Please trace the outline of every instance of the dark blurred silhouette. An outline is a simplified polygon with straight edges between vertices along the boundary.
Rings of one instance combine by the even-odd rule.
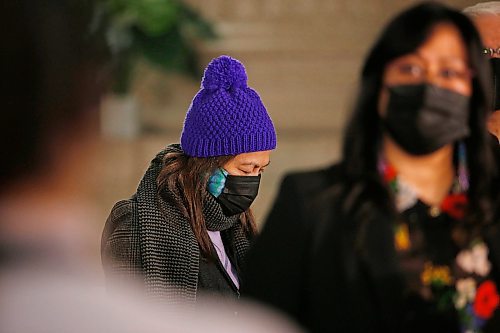
[[[499,297],[497,287],[500,282],[500,218],[498,207],[499,176],[486,124],[491,108],[491,72],[480,38],[471,21],[460,13],[437,3],[424,3],[406,10],[389,23],[370,51],[363,67],[357,101],[344,138],[342,162],[323,170],[289,174],[285,177],[261,235],[250,252],[242,292],[285,311],[313,332],[461,332],[468,331],[499,332],[500,326]]]
[[[16,1],[4,3],[1,10],[2,62],[2,111],[0,115],[0,153],[2,160],[0,172],[0,246],[3,264],[21,265],[26,262],[35,263],[43,259],[57,262],[82,245],[75,241],[87,226],[84,216],[91,211],[84,201],[90,175],[87,171],[97,135],[97,123],[100,99],[107,86],[109,72],[107,64],[109,57],[103,35],[99,33],[99,23],[92,24],[94,1],[60,1],[52,0],[44,2]],[[72,260],[64,260],[68,265]]]
[[[83,144],[88,142],[84,138],[97,134],[90,129],[96,129],[100,96],[106,83],[106,73],[102,64],[106,57],[106,48],[102,35],[96,33],[99,27],[98,22],[92,27],[90,21],[93,10],[90,1],[50,1],[40,4],[23,1],[8,2],[2,5],[2,55],[2,99],[4,103],[3,111],[0,116],[1,154],[3,158],[8,158],[8,163],[2,163],[0,174],[3,194],[15,184],[30,178],[45,175],[65,156],[72,151],[63,149],[83,140]]]

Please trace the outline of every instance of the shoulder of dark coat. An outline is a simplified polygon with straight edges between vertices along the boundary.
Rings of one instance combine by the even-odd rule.
[[[292,187],[300,191],[303,195],[308,196],[321,192],[342,180],[342,164],[334,164],[325,168],[304,171],[292,172],[285,174],[282,181],[282,187]]]
[[[106,221],[102,235],[101,245],[104,245],[109,239],[114,234],[119,230],[123,232],[132,232],[133,223],[137,223],[136,219],[137,213],[137,201],[135,195],[129,199],[121,200],[116,203],[113,207]]]

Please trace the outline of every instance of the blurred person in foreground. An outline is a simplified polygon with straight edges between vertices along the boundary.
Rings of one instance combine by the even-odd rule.
[[[479,32],[483,42],[484,48],[483,52],[490,60],[492,66],[494,90],[493,108],[494,112],[490,117],[488,123],[488,130],[500,141],[500,1],[482,2],[466,8],[462,11],[471,18],[475,24]]]
[[[91,156],[96,144],[99,103],[109,78],[107,46],[97,27],[93,30],[90,23],[93,11],[93,1],[50,0],[46,2],[14,1],[3,4],[1,12],[2,58],[2,110],[0,114],[0,154],[2,158],[0,173],[0,245],[2,264],[23,264],[44,266],[50,263],[55,268],[66,266],[78,267],[81,263],[72,259],[81,258],[84,235],[88,230],[88,218],[94,218],[89,200],[86,185],[91,176],[86,171],[92,161]]]
[[[103,261],[110,285],[128,277],[136,277],[143,285],[148,296],[169,304],[186,303],[194,304],[199,298],[201,293],[223,296],[228,300],[239,298],[240,270],[251,239],[255,233],[256,229],[250,206],[257,195],[262,173],[269,164],[271,151],[276,148],[276,135],[274,126],[258,94],[247,85],[247,77],[245,69],[239,61],[228,56],[221,56],[211,61],[204,72],[200,90],[194,98],[187,112],[181,137],[180,144],[170,144],[154,158],[131,199],[120,201],[113,208],[104,228],[102,242]]]
[[[2,160],[0,168],[0,298],[0,331],[12,333],[51,332],[244,332],[266,331],[292,332],[296,330],[281,319],[253,307],[239,307],[234,310],[242,312],[238,318],[229,317],[214,324],[213,318],[219,318],[223,315],[215,302],[195,313],[177,311],[174,315],[146,303],[131,290],[123,290],[123,294],[111,296],[105,295],[102,280],[96,277],[86,254],[87,250],[86,232],[94,219],[91,205],[86,204],[87,179],[92,176],[88,172],[96,135],[99,100],[107,85],[108,59],[105,44],[93,20],[94,2],[83,0],[53,0],[43,1],[18,0],[5,2],[0,9],[2,45],[2,110],[0,114],[0,153]]]
[[[423,3],[404,11],[389,23],[371,49],[364,64],[358,98],[345,135],[342,161],[326,170],[298,173],[286,176],[261,234],[249,256],[242,292],[285,311],[313,332],[500,332],[500,319],[498,287],[500,281],[500,219],[497,200],[500,185],[486,124],[491,108],[491,75],[488,60],[484,57],[480,38],[471,21],[461,13],[436,3]]]

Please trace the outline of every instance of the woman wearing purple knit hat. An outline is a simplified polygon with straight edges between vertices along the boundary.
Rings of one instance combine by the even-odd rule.
[[[115,282],[125,277],[139,278],[149,296],[172,303],[185,302],[194,303],[200,291],[230,296],[239,297],[239,270],[249,245],[249,240],[257,232],[250,207],[258,192],[261,174],[269,163],[271,150],[276,149],[276,133],[272,122],[258,94],[248,86],[245,69],[239,61],[227,56],[222,56],[212,60],[205,70],[200,91],[195,96],[187,113],[181,137],[181,144],[171,144],[155,157],[131,199],[120,201],[113,208],[104,228],[102,243],[102,255],[109,282]]]

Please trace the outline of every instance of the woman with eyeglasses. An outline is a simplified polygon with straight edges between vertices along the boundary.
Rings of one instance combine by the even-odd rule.
[[[283,310],[313,332],[499,332],[500,239],[498,202],[499,180],[486,123],[491,107],[491,75],[487,59],[483,56],[481,41],[471,21],[460,13],[441,4],[425,3],[406,10],[391,21],[374,44],[364,64],[357,102],[345,135],[342,161],[328,169],[290,175],[286,177],[260,237],[249,255],[244,291],[257,299]]]
[[[488,120],[488,128],[491,134],[495,135],[500,144],[500,1],[492,1],[481,3],[466,8],[462,11],[471,18],[475,24],[481,36],[484,46],[483,52],[485,56],[489,58],[493,73],[493,85],[494,93],[493,112]]]

